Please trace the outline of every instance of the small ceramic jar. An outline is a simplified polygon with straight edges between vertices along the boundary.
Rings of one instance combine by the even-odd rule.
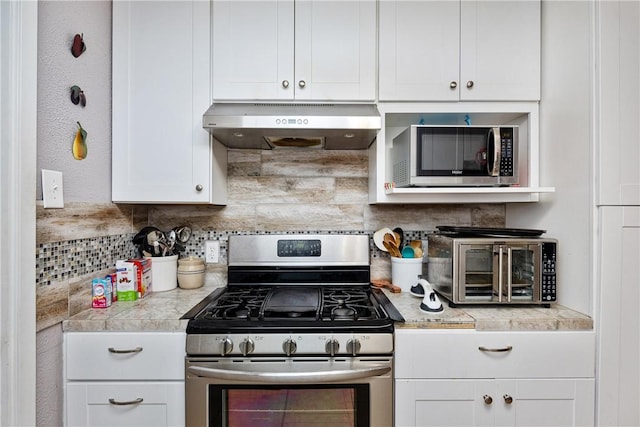
[[[195,289],[203,286],[205,273],[205,262],[200,258],[192,256],[184,258],[178,260],[177,277],[179,287],[183,289]]]

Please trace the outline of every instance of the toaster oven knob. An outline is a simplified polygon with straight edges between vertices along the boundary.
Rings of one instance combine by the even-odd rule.
[[[335,339],[331,339],[326,342],[325,349],[328,354],[333,357],[338,352],[339,348],[339,341]]]
[[[224,356],[230,354],[233,349],[233,344],[232,340],[227,337],[225,337],[220,343],[220,347],[221,355]]]
[[[254,342],[250,339],[249,338],[245,338],[239,345],[240,350],[243,355],[246,356],[254,351],[255,347],[255,346]]]
[[[361,346],[360,340],[354,339],[353,340],[349,340],[347,343],[347,352],[351,354],[352,356],[356,356],[357,353],[360,352]]]
[[[290,338],[285,341],[284,340],[283,347],[282,345],[283,350],[287,356],[290,356],[297,351],[297,345],[296,342],[292,339]]]

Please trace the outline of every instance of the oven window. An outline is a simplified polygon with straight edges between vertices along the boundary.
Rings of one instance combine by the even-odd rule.
[[[342,384],[321,386],[309,385],[289,385],[285,386],[269,385],[260,386],[220,385],[209,385],[209,426],[238,427],[362,427],[369,426],[369,387],[365,384]]]

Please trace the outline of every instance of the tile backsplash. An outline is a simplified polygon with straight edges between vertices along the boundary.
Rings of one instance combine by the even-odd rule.
[[[438,225],[505,226],[505,206],[501,204],[411,205],[368,205],[368,159],[366,150],[346,151],[293,150],[264,151],[258,150],[228,150],[228,184],[229,198],[227,206],[189,205],[128,205],[105,203],[66,203],[63,209],[43,209],[41,201],[37,203],[37,239],[35,253],[37,300],[37,327],[39,331],[90,307],[89,288],[91,278],[105,274],[114,267],[116,260],[138,255],[131,238],[144,226],[153,225],[165,231],[179,225],[188,225],[194,230],[183,254],[203,257],[205,240],[219,240],[221,245],[221,264],[208,265],[207,270],[226,274],[226,249],[229,235],[236,233],[328,233],[371,234],[383,227],[402,227],[410,238],[421,240]],[[372,278],[390,277],[390,263],[388,254],[379,251],[371,241]]]

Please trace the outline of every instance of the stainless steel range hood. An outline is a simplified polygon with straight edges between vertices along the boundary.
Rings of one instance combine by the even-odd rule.
[[[203,115],[203,126],[217,139],[229,148],[239,148],[270,149],[284,147],[299,147],[332,149],[366,149],[372,143],[381,127],[381,118],[375,104],[281,104],[259,103],[214,103]]]

